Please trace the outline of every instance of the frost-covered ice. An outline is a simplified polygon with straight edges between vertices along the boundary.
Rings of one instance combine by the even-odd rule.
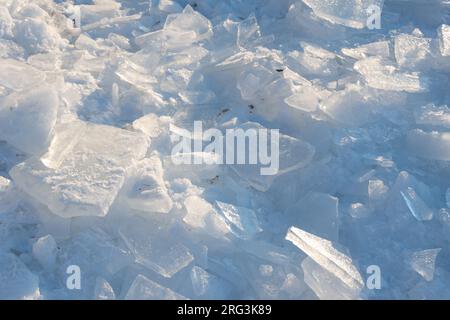
[[[450,1],[350,0],[151,0],[13,0],[0,0],[0,299],[441,299],[450,297],[450,272],[446,261],[450,227],[450,80]],[[276,157],[267,165],[268,154],[253,163],[204,163],[219,159],[220,152],[207,147],[199,150],[188,147],[217,142],[229,131],[273,130],[266,150]],[[69,290],[67,269],[81,271],[81,288]],[[217,134],[190,134],[196,120]],[[240,150],[237,142],[232,151],[253,160],[255,149]],[[181,152],[173,152],[177,138],[190,138]],[[193,164],[177,164],[175,160],[190,158]],[[380,269],[380,276],[367,271]]]

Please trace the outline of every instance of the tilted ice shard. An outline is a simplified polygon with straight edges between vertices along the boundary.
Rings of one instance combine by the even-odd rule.
[[[244,239],[252,238],[254,236],[258,233],[262,231],[259,222],[255,213],[253,210],[246,208],[218,201],[216,201],[218,207],[225,218],[225,220],[229,226],[230,230],[237,236]]]
[[[411,131],[407,135],[407,146],[409,151],[413,154],[421,158],[431,159],[445,161],[450,161],[450,132],[437,132],[439,131],[426,132],[420,129],[416,129]]]
[[[436,249],[431,249],[420,251],[415,252],[410,256],[409,262],[412,268],[418,273],[427,281],[432,281],[434,277],[435,268],[435,264],[437,256],[442,249],[438,248]]]
[[[175,292],[168,288],[164,287],[157,283],[149,279],[142,275],[138,275],[133,282],[126,295],[124,300],[185,300],[187,298]]]
[[[0,139],[6,140],[10,144],[19,149],[31,155],[38,155],[46,149],[51,140],[56,120],[59,104],[59,98],[55,89],[51,87],[40,87],[32,89],[24,93],[13,93],[0,101]]]
[[[420,197],[412,187],[408,187],[400,192],[405,202],[413,216],[419,221],[426,221],[431,220],[433,216],[433,212]]]
[[[324,300],[343,300],[358,299],[361,291],[361,287],[350,287],[344,284],[340,279],[309,257],[308,257],[303,260],[301,266],[303,271],[305,283],[311,288],[319,299]]]
[[[0,299],[38,299],[40,295],[39,284],[39,278],[29,271],[29,270],[25,265],[18,257],[11,253],[0,252],[0,279],[1,283],[0,290]]]
[[[172,207],[172,202],[163,178],[163,169],[161,161],[158,156],[152,156],[154,157],[144,159],[130,168],[121,193],[121,200],[125,202],[130,208],[140,211],[148,212],[165,213],[169,212]]]
[[[62,148],[65,155],[63,159],[57,159],[60,165],[55,168],[46,167],[38,158],[34,157],[14,167],[10,173],[20,188],[47,206],[54,214],[67,218],[81,216],[105,216],[116,197],[124,182],[127,170],[134,161],[143,158],[148,148],[148,139],[142,134],[128,131],[109,126],[88,123],[76,136],[78,140],[68,151],[64,143],[57,143],[53,146]],[[67,123],[66,128],[72,125],[79,126],[75,123]],[[59,152],[54,150],[53,154],[59,157]],[[51,163],[55,162],[47,159]]]
[[[318,264],[339,279],[346,285],[351,288],[361,288],[363,285],[363,280],[359,272],[353,263],[351,258],[336,249],[331,241],[319,237],[295,227],[290,227],[286,236],[286,240],[291,241],[296,246],[303,251]]]
[[[350,27],[360,29],[367,27],[369,18],[373,14],[375,5],[375,10],[381,14],[381,10],[383,5],[384,0],[304,0],[305,3],[312,8],[315,14],[320,17],[333,23],[341,24]]]

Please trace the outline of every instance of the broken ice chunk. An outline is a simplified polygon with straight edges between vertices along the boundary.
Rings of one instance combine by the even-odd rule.
[[[436,249],[431,249],[415,252],[412,255],[409,260],[411,267],[427,281],[432,281],[434,277],[435,268],[435,264],[437,256],[442,249],[438,248]]]
[[[201,41],[209,38],[212,34],[212,27],[211,23],[208,19],[198,12],[193,9],[190,5],[187,5],[180,14],[172,14],[168,16],[164,25],[164,30],[169,30],[172,32],[183,32],[189,30],[195,32],[196,41]]]
[[[121,237],[135,257],[136,262],[158,273],[164,277],[170,278],[178,272],[190,264],[194,258],[188,248],[170,234],[154,228],[144,222],[134,221],[136,225],[128,225],[120,229],[119,232]]]
[[[180,13],[183,9],[177,2],[170,0],[160,0],[158,5],[158,9],[161,11],[172,14],[175,13]]]
[[[396,36],[394,42],[394,47],[395,57],[397,62],[400,67],[404,68],[415,69],[419,67],[429,67],[434,58],[431,54],[431,39],[420,36],[405,34],[401,34]]]
[[[174,13],[167,16],[163,29],[158,31],[149,33],[139,36],[135,39],[136,43],[142,48],[148,48],[155,47],[171,49],[177,49],[189,47],[193,44],[209,39],[213,35],[211,22],[205,17],[196,11],[188,4],[181,13]]]
[[[145,155],[148,147],[148,140],[143,134],[124,130],[109,126],[88,123],[81,132],[76,135],[77,142],[68,151],[62,142],[55,145],[64,149],[65,155],[56,169],[46,167],[35,156],[13,168],[10,173],[19,188],[23,190],[45,205],[55,214],[65,218],[81,216],[105,216],[116,197],[124,182],[127,168],[136,160],[142,159]],[[76,125],[76,121],[73,125],[69,122],[66,126]],[[55,150],[54,154],[58,156],[59,152]],[[47,160],[53,163],[52,158]],[[72,144],[69,140],[66,144]]]
[[[437,106],[433,104],[429,104],[424,106],[419,109],[414,113],[417,124],[425,125],[438,126],[444,127],[450,129],[450,109],[445,105],[441,106]]]
[[[139,130],[141,131],[151,138],[155,138],[162,134],[164,130],[163,126],[167,123],[165,122],[170,120],[165,117],[159,117],[152,113],[150,113],[134,121],[132,125],[135,130]]]
[[[41,264],[44,269],[50,270],[55,267],[56,258],[57,254],[57,245],[55,240],[52,235],[48,235],[38,239],[33,245],[32,249],[33,257]]]
[[[441,55],[446,57],[450,56],[450,26],[448,25],[443,24],[438,30],[439,43],[440,47]]]
[[[238,24],[237,37],[237,45],[240,47],[245,47],[256,40],[261,37],[260,29],[255,15],[251,14],[248,18],[242,21]]]
[[[381,57],[387,59],[390,57],[390,50],[389,41],[380,41],[378,42],[374,42],[353,48],[342,48],[342,53],[352,58],[359,60],[363,59],[369,56],[376,56]]]
[[[368,207],[361,203],[353,203],[351,204],[350,205],[349,212],[352,217],[356,219],[359,219],[366,218],[371,215],[371,211]]]
[[[5,300],[9,299],[14,300],[23,299],[27,300],[34,299],[38,299],[40,295],[39,286],[39,280],[37,276],[33,275],[19,258],[10,253],[2,253],[0,255],[0,279],[1,283],[0,288],[0,299]]]
[[[45,80],[46,76],[44,72],[42,72],[27,64],[16,60],[10,59],[0,59],[0,73],[3,77],[0,77],[0,85],[13,90],[22,90],[33,86],[41,83]]]
[[[353,263],[352,259],[335,248],[332,242],[307,232],[295,227],[291,227],[286,236],[286,240],[291,241],[296,246],[303,251],[317,263],[333,275],[341,280],[346,285],[351,288],[360,289],[364,286],[363,280],[359,272]]]
[[[94,299],[99,300],[115,300],[116,298],[113,288],[111,286],[105,279],[101,278],[97,278],[96,281],[94,292]]]
[[[0,176],[0,198],[1,200],[1,196],[9,189],[11,185],[11,181],[10,180],[5,178],[2,176]]]
[[[220,238],[230,232],[229,228],[222,217],[215,211],[212,205],[205,200],[197,196],[190,196],[184,201],[184,205],[186,209],[187,213],[183,219],[186,224],[192,228],[195,229],[201,230],[211,235],[211,236]]]
[[[168,288],[164,287],[157,283],[149,279],[142,275],[138,275],[133,282],[127,293],[126,292],[125,300],[185,300],[187,298],[175,292]]]
[[[376,8],[381,12],[384,0],[303,0],[307,5],[312,8],[315,14],[321,18],[333,23],[341,24],[342,25],[353,28],[360,29],[367,27],[369,17],[372,13],[371,9]]]
[[[417,73],[404,73],[397,71],[396,67],[391,64],[387,61],[376,57],[371,57],[355,62],[354,69],[363,76],[370,87],[377,89],[391,91],[403,91],[412,93],[419,92],[424,92],[428,91],[429,84],[429,80]]]
[[[328,77],[337,76],[340,66],[338,62],[338,56],[334,53],[318,46],[306,42],[302,42],[301,45],[303,52],[295,50],[288,53],[286,58],[289,65],[295,71],[302,75],[313,77]]]
[[[374,180],[369,180],[368,187],[368,191],[369,199],[374,202],[383,201],[386,197],[389,190],[389,187],[385,185],[384,181],[377,179],[372,179]]]
[[[51,140],[56,120],[59,104],[59,99],[55,90],[52,88],[39,87],[25,93],[14,93],[6,97],[0,107],[0,139],[4,139],[10,144],[19,149],[32,155],[38,155],[46,149]]]
[[[163,176],[163,169],[161,161],[158,156],[152,156],[154,157],[144,159],[131,168],[130,168],[121,193],[124,197],[120,198],[131,208],[140,211],[162,213],[166,213],[170,211],[172,207],[172,202],[165,184]]]
[[[63,45],[63,41],[56,28],[39,19],[33,18],[29,19],[19,20],[15,25],[14,31],[15,41],[27,50],[31,54],[50,52],[57,49]]]
[[[433,211],[429,209],[425,202],[421,198],[415,191],[412,187],[409,187],[404,190],[400,192],[404,200],[413,216],[419,221],[427,221],[433,219]]]
[[[286,210],[286,213],[293,222],[304,230],[326,239],[333,241],[338,241],[338,199],[328,194],[314,192],[310,192]]]
[[[357,126],[364,124],[369,121],[372,109],[374,105],[374,101],[371,100],[369,95],[358,85],[350,85],[343,90],[336,91],[328,97],[321,107],[322,110],[329,116],[337,122],[348,125]]]
[[[219,208],[226,220],[225,220],[228,224],[231,231],[237,236],[243,239],[247,239],[251,238],[257,234],[262,231],[259,222],[255,213],[253,210],[247,208],[236,206],[218,201],[216,201]]]
[[[107,277],[112,275],[132,263],[132,258],[129,252],[117,244],[117,240],[113,238],[103,230],[99,228],[92,228],[81,232],[70,238],[64,241],[59,243],[61,249],[59,250],[58,259],[60,271],[65,274],[67,267],[71,265],[78,265],[84,274],[91,276],[101,275]],[[92,278],[89,286],[95,287],[95,278]]]
[[[315,153],[315,148],[308,143],[296,138],[282,134],[275,134],[258,123],[248,122],[239,126],[237,130],[241,129],[248,133],[250,137],[256,137],[257,139],[250,138],[248,143],[244,141],[245,145],[242,150],[238,150],[240,143],[233,143],[230,148],[234,146],[234,155],[245,155],[245,159],[251,159],[252,156],[259,154],[259,163],[255,164],[250,163],[244,164],[237,164],[236,158],[230,168],[235,171],[239,177],[245,180],[256,190],[264,192],[268,190],[277,176],[305,167],[311,163]],[[263,141],[262,134],[258,138],[258,133],[267,132],[267,141]],[[268,146],[265,153],[260,145],[264,143]],[[229,140],[236,140],[234,135],[230,135]],[[252,155],[251,152],[257,152]],[[256,135],[251,134],[256,132]]]
[[[303,85],[296,88],[294,94],[284,99],[284,102],[293,108],[307,112],[312,112],[316,111],[319,105],[320,101],[320,96],[316,89],[311,85]]]
[[[230,285],[225,281],[197,266],[194,266],[191,271],[190,276],[195,295],[197,299],[218,299],[220,300],[225,299],[231,290]]]
[[[304,275],[304,280],[308,286],[312,289],[318,298],[324,300],[351,300],[358,299],[360,294],[361,288],[359,287],[350,287],[344,284],[340,279],[317,263],[308,256],[301,264]]]
[[[237,88],[240,90],[242,98],[245,100],[251,100],[255,98],[257,92],[260,90],[271,81],[273,77],[271,71],[266,68],[262,66],[256,66],[253,68],[242,72],[238,79],[237,84]]]
[[[438,131],[426,132],[420,129],[416,129],[411,131],[407,135],[407,144],[409,151],[417,156],[422,158],[446,161],[450,161],[450,132],[436,132]]]

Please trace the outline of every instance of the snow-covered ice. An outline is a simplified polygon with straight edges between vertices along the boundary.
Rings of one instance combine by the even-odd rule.
[[[450,227],[450,3],[446,0],[421,1],[379,0],[72,0],[0,0],[0,299],[441,299],[450,297],[450,270],[446,261]],[[79,289],[76,283],[77,270],[81,272]],[[227,142],[228,132],[239,134]],[[204,132],[194,131],[200,121]],[[217,161],[231,153],[229,161]]]

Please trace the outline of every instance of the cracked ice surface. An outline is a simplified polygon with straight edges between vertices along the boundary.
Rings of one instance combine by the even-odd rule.
[[[446,0],[142,0],[0,0],[0,299],[450,299],[450,265],[447,260],[450,228],[450,3]],[[194,158],[194,164],[176,164],[171,154],[177,137],[191,137],[194,145],[214,140],[193,132],[194,121],[200,121],[206,131],[279,129],[279,139],[270,146],[279,149],[278,170],[271,175],[260,174],[267,164],[201,164],[217,157],[216,150],[187,151],[176,156]],[[68,266],[79,266],[82,286],[70,291],[66,283]],[[367,27],[376,5],[381,10],[380,29]],[[381,271],[375,282],[369,270]]]

